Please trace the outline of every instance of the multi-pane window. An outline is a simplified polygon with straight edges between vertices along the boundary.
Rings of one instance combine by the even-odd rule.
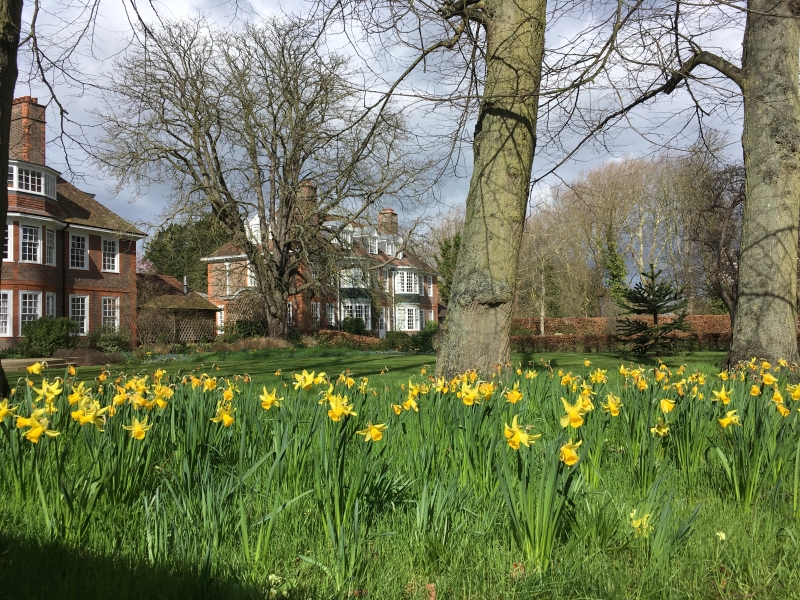
[[[336,322],[335,321],[335,306],[329,302],[326,306],[326,312],[327,322],[328,326],[335,326]]]
[[[102,323],[103,327],[108,327],[119,328],[119,298],[115,297],[102,297]]]
[[[6,336],[11,335],[11,324],[10,320],[11,308],[11,293],[7,291],[0,292],[0,335]]]
[[[292,316],[293,312],[292,305],[291,303],[287,303],[287,326],[291,328],[293,324],[292,320]]]
[[[217,330],[218,334],[224,334],[225,318],[225,311],[223,305],[218,305],[219,310],[217,313]]]
[[[70,296],[70,319],[78,324],[77,334],[84,335],[88,332],[88,296]]]
[[[56,262],[56,235],[55,231],[47,229],[46,232],[46,264],[48,265],[55,266]]]
[[[431,276],[427,276],[427,295],[432,297],[433,293],[433,277]]]
[[[56,318],[56,293],[46,293],[45,308],[45,316],[47,317]]]
[[[70,238],[70,267],[77,269],[87,269],[87,241],[85,236],[71,235]]]
[[[10,165],[8,167],[8,177],[7,181],[8,183],[7,187],[10,188],[14,188],[15,184],[15,167]]]
[[[117,240],[111,239],[102,239],[102,270],[116,272],[118,269]]]
[[[20,227],[21,243],[21,261],[26,262],[40,262],[39,254],[40,238],[40,231],[39,227],[33,227],[24,225]]]
[[[377,254],[378,252],[378,242],[377,238],[373,238],[371,237],[369,238],[368,239],[368,250],[370,254]]]
[[[27,323],[38,319],[41,315],[41,306],[40,302],[41,296],[41,292],[20,292],[20,321],[21,329]]]
[[[417,313],[416,309],[410,308],[406,312],[406,319],[407,317],[406,326],[406,330],[413,330],[417,329],[416,324],[416,319]]]
[[[311,315],[314,325],[318,326],[320,322],[320,302],[311,302]]]
[[[17,170],[17,188],[23,190],[43,194],[43,173],[30,169],[18,167]]]
[[[44,178],[45,186],[45,195],[51,198],[56,198],[56,181],[55,177],[49,174],[45,174]]]
[[[13,257],[11,256],[10,249],[13,248],[13,228],[11,224],[7,224],[6,231],[6,235],[4,244],[3,255],[3,260],[13,260]]]
[[[417,293],[419,289],[419,282],[416,274],[406,271],[398,271],[396,275],[396,292],[401,293]]]
[[[428,311],[428,319],[429,321],[433,321],[434,319],[434,312],[432,309]]]

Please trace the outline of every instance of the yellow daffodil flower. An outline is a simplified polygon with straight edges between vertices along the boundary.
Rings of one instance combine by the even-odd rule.
[[[22,417],[18,416],[16,420],[16,428],[29,428],[23,435],[26,439],[33,443],[37,443],[43,434],[49,437],[56,437],[61,433],[54,430],[48,429],[49,421],[45,416],[46,410],[44,407],[33,411],[30,417]]]
[[[518,450],[521,444],[527,447],[537,439],[541,437],[541,434],[531,435],[522,430],[518,423],[518,415],[513,415],[511,428],[506,423],[504,429],[504,434],[507,440],[508,445],[514,450]]]
[[[586,412],[583,407],[582,399],[579,398],[574,405],[570,405],[565,398],[562,397],[561,400],[567,414],[561,417],[560,422],[561,426],[564,427],[570,426],[573,428],[579,428],[584,422],[583,416]]]
[[[435,391],[441,394],[446,394],[449,390],[448,385],[444,377],[439,377],[436,381],[434,388]]]
[[[153,426],[148,424],[148,417],[146,417],[141,421],[134,417],[131,426],[123,425],[124,430],[130,431],[130,437],[140,441],[144,439],[148,430]]]
[[[313,384],[316,385],[321,385],[327,382],[327,374],[324,372],[319,372],[313,379]]]
[[[660,402],[660,408],[663,413],[668,413],[673,410],[675,406],[675,402],[668,399],[662,399]]]
[[[781,415],[781,416],[786,417],[790,414],[790,410],[782,403],[776,403],[776,408]]]
[[[726,428],[731,425],[740,425],[739,417],[736,410],[732,410],[727,412],[725,417],[718,419],[719,423],[722,428]]]
[[[525,374],[525,378],[530,380],[535,379],[538,375],[538,371],[532,370],[526,370]]]
[[[508,402],[514,404],[521,400],[523,397],[522,393],[519,390],[519,383],[517,380],[511,390],[506,391],[504,395],[507,401]]]
[[[314,372],[308,373],[304,368],[302,374],[294,374],[293,376],[295,380],[294,386],[295,390],[301,389],[305,391],[310,390],[313,384],[314,380]]]
[[[74,366],[73,365],[69,365],[68,370],[68,374],[73,377],[76,375],[76,370]]]
[[[619,397],[609,394],[606,399],[607,399],[607,403],[601,403],[601,406],[604,412],[609,413],[613,417],[617,417],[620,413],[619,409],[623,406],[621,402]]]
[[[0,423],[8,416],[13,416],[13,413],[18,409],[14,406],[10,406],[8,398],[5,398],[0,404]]]
[[[383,432],[389,427],[384,424],[378,424],[374,425],[368,422],[366,428],[362,430],[356,432],[357,434],[364,435],[365,439],[364,441],[367,442],[371,441],[376,442],[381,440],[383,436]]]
[[[584,359],[583,363],[584,367],[588,367],[591,365],[591,361],[587,359]]]
[[[582,444],[582,440],[574,444],[570,438],[568,443],[563,445],[560,449],[559,457],[560,461],[564,463],[568,466],[574,466],[579,461],[579,457],[576,451],[578,447]]]
[[[236,409],[231,407],[231,402],[218,401],[215,416],[210,419],[212,422],[221,423],[226,427],[232,426],[235,420],[232,414]]]
[[[331,420],[338,423],[343,416],[358,416],[353,410],[353,405],[347,403],[349,398],[337,395],[336,395],[329,398],[330,409],[328,411],[328,415]]]
[[[730,393],[732,389],[726,391],[724,384],[720,391],[712,390],[712,395],[715,397],[711,400],[717,401],[717,400],[721,401],[726,406],[731,400]]]
[[[38,362],[33,363],[35,364],[26,367],[28,374],[39,375],[42,373],[42,364]]]
[[[635,537],[642,537],[647,538],[654,527],[648,522],[651,516],[650,512],[638,518],[636,516],[636,509],[630,513],[631,524],[635,532]]]
[[[761,394],[761,390],[759,386],[757,385],[752,385],[750,391],[750,395],[756,397],[760,396]]]
[[[203,384],[203,391],[213,391],[217,386],[217,382],[216,378],[208,378],[204,379]]]
[[[400,415],[403,411],[403,407],[397,404],[393,404],[391,405],[392,409],[396,415]]]
[[[772,402],[779,403],[783,403],[784,401],[783,396],[776,386],[773,394],[772,399],[771,397]]]
[[[415,399],[415,396],[409,392],[408,399],[402,403],[402,408],[405,410],[412,410],[418,413],[418,405]]]
[[[478,389],[479,389],[479,393],[483,396],[483,400],[486,401],[490,400],[495,389],[493,384],[488,382],[484,382],[479,384]]]
[[[273,388],[272,392],[267,392],[266,386],[262,386],[262,393],[258,398],[262,401],[261,406],[266,410],[270,410],[273,406],[280,407],[280,402],[284,398],[278,398],[277,395],[276,388]]]
[[[480,402],[479,393],[479,386],[471,386],[465,381],[464,381],[460,390],[457,395],[465,405],[470,406]]]
[[[774,377],[771,373],[764,373],[762,377],[762,380],[764,384],[768,386],[776,384],[778,381],[778,379]]]
[[[655,434],[661,437],[665,437],[669,432],[669,428],[668,423],[664,422],[662,418],[659,418],[656,426],[651,428],[651,433]]]

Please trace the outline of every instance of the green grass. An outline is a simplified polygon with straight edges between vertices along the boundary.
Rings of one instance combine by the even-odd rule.
[[[393,413],[389,405],[406,400],[408,379],[422,383],[421,367],[434,368],[434,356],[307,350],[198,357],[204,371],[215,377],[250,373],[252,385],[236,381],[234,424],[228,428],[210,421],[223,394],[179,385],[165,409],[137,410],[127,402],[101,431],[72,421],[65,397],[58,397],[50,425],[62,434],[30,444],[7,416],[0,428],[0,598],[266,598],[271,574],[281,576],[291,599],[353,597],[426,599],[426,585],[435,584],[437,599],[466,598],[800,598],[800,571],[797,567],[800,404],[787,399],[792,414],[784,420],[775,410],[768,387],[757,400],[749,395],[750,382],[736,382],[729,406],[707,400],[723,384],[716,376],[720,352],[678,357],[667,364],[695,364],[681,375],[674,368],[670,381],[677,383],[705,364],[706,382],[697,385],[705,400],[692,400],[689,381],[682,395],[650,380],[644,392],[618,375],[619,356],[594,354],[587,369],[582,355],[549,355],[552,367],[587,378],[595,367],[608,369],[609,382],[594,384],[594,407],[578,430],[560,428],[563,395],[573,404],[577,395],[543,368],[534,380],[505,371],[491,401],[472,406],[432,391],[418,397],[420,412]],[[567,510],[554,523],[556,535],[541,573],[514,537],[508,503],[519,497],[524,466],[530,464],[531,504],[516,506],[523,515],[543,502],[538,480],[545,465],[557,466],[570,491],[558,484],[550,492],[567,495]],[[304,392],[279,385],[301,369],[327,372],[332,380],[349,367],[357,383],[351,388],[336,383],[336,392],[348,394],[357,415],[334,424],[317,401],[326,384]],[[529,448],[509,449],[502,432],[513,416],[543,438]],[[751,505],[737,499],[720,456],[743,478],[759,475]],[[557,460],[558,450],[568,437],[583,440],[579,464],[568,468]],[[121,426],[146,415],[154,425],[143,440],[131,440]],[[262,385],[276,386],[284,406],[265,411],[257,398]],[[389,424],[382,441],[365,443],[357,433],[369,421]],[[690,484],[678,455],[681,442],[699,450]],[[629,514],[652,513],[653,532],[637,537]],[[610,392],[622,398],[620,417],[603,414],[600,404]],[[743,425],[723,430],[715,419],[736,408]],[[499,393],[518,381],[525,399],[512,406]],[[22,415],[30,414],[27,385],[11,398]],[[670,434],[661,440],[649,432],[658,417],[669,421]],[[760,464],[738,462],[737,447],[767,458]],[[199,365],[193,361],[168,364],[169,373],[184,374]],[[345,553],[336,555],[328,523],[334,523]],[[699,423],[709,424],[703,434],[683,436],[686,427]],[[658,408],[663,397],[676,400],[675,410],[665,414]],[[696,510],[687,538],[679,541],[678,532]],[[100,369],[79,369],[79,378],[92,381]],[[369,377],[371,391],[357,392],[359,377]],[[110,403],[113,392],[107,384],[102,406]],[[784,374],[779,387],[788,396]]]

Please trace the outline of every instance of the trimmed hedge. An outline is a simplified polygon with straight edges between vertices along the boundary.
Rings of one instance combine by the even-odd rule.
[[[568,335],[575,335],[604,336],[610,332],[609,319],[605,317],[584,317],[579,318],[545,318],[545,335],[563,334]],[[715,334],[730,333],[730,320],[728,315],[689,315],[686,320],[697,334]],[[539,318],[523,318],[513,320],[512,330],[521,336],[536,335],[539,331]]]
[[[618,352],[621,345],[612,335],[563,335],[511,336],[511,347],[515,352],[526,353],[576,352],[590,353],[595,352]],[[722,350],[728,350],[732,334],[728,333],[692,333],[680,336],[677,344],[676,351]]]

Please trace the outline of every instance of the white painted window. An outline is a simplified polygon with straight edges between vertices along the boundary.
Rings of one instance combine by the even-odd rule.
[[[313,323],[318,326],[320,322],[320,302],[311,302],[311,315]]]
[[[434,321],[434,312],[432,309],[428,311],[428,320],[430,321]]]
[[[378,242],[377,238],[370,237],[369,239],[368,237],[368,246],[369,250],[368,250],[370,254],[377,254],[378,252]]]
[[[329,302],[326,306],[326,312],[327,322],[329,326],[335,326],[336,322],[335,321],[335,305]]]
[[[21,248],[21,262],[41,262],[40,255],[40,227],[35,227],[23,225],[20,226]]]
[[[417,312],[414,308],[410,308],[406,310],[406,330],[414,330],[418,329],[417,324]]]
[[[433,296],[433,277],[431,276],[427,276],[427,294],[429,297]]]
[[[56,308],[57,297],[55,293],[47,292],[45,299],[45,316],[47,317],[56,318],[57,311]]]
[[[416,281],[417,279],[418,291],[419,295],[422,296],[425,294],[424,285],[424,276],[420,275],[415,275]]]
[[[256,277],[255,268],[252,263],[248,262],[247,265],[247,279],[246,283],[247,287],[256,287]]]
[[[12,190],[15,186],[15,179],[16,167],[12,165],[8,165],[8,182],[7,187]]]
[[[118,241],[115,239],[102,239],[102,271],[109,272],[119,272],[118,245]]]
[[[287,325],[288,327],[292,327],[293,323],[292,319],[293,313],[293,308],[291,303],[287,303]]]
[[[81,269],[88,270],[87,247],[87,240],[86,236],[76,235],[70,235],[70,268],[75,269]]]
[[[45,187],[45,195],[51,198],[56,199],[56,178],[52,175],[45,173],[44,177]]]
[[[41,317],[41,292],[20,292],[20,333],[25,324],[38,319]]]
[[[39,194],[43,193],[43,181],[44,177],[42,172],[26,168],[17,167],[17,189],[34,192]]]
[[[56,232],[52,230],[46,229],[46,264],[52,266],[56,266]]]
[[[85,335],[88,333],[89,313],[89,300],[88,296],[76,295],[70,295],[69,299],[70,307],[70,319],[78,324],[78,329],[76,333],[79,335]]]
[[[8,291],[0,291],[0,336],[12,336],[11,323],[12,301],[12,293]]]
[[[217,305],[220,310],[217,313],[217,334],[224,334],[225,320],[225,309],[224,305]]]
[[[13,257],[11,254],[13,247],[13,224],[7,224],[6,231],[6,237],[4,245],[3,254],[3,261],[13,261]]]
[[[120,314],[119,297],[102,297],[102,325],[105,327],[109,327],[118,328],[120,323]]]

